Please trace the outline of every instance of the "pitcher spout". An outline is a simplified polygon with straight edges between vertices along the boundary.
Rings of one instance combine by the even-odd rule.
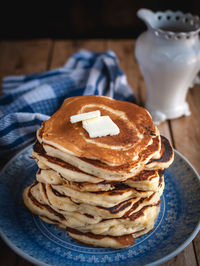
[[[140,8],[137,12],[137,15],[140,19],[144,21],[144,22],[148,28],[153,28],[155,24],[155,17],[154,13],[151,10],[143,8],[141,10]]]

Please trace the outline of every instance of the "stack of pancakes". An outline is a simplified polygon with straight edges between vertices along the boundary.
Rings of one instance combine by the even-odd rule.
[[[32,156],[37,162],[39,169],[36,175],[36,181],[25,189],[23,196],[25,205],[43,220],[66,230],[73,239],[89,245],[101,247],[124,248],[134,244],[134,239],[152,230],[160,209],[160,200],[164,187],[164,171],[173,161],[173,150],[168,140],[160,135],[148,112],[143,108],[131,103],[113,100],[109,97],[94,96],[87,96],[73,97],[64,101],[63,105],[49,120],[45,121],[37,133],[37,142],[35,143]],[[81,122],[72,124],[69,119],[73,115],[89,112],[100,109],[102,115],[108,115],[119,128],[120,132],[118,135],[92,138],[88,134],[83,128]]]

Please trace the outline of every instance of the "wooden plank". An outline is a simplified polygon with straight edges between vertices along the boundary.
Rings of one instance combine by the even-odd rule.
[[[169,128],[169,124],[168,121],[166,121],[164,122],[159,125],[158,124],[158,128],[159,130],[161,135],[166,137],[171,143],[173,146],[173,143],[171,133]]]
[[[61,67],[65,64],[67,60],[73,53],[77,52],[81,49],[86,49],[98,52],[102,52],[105,51],[105,42],[102,40],[72,40],[74,41],[66,40],[57,40],[56,42],[55,40],[54,48],[51,65],[51,69]]]
[[[200,232],[199,232],[193,242],[194,244],[194,246],[196,257],[197,260],[199,265],[200,265]]]
[[[196,266],[197,264],[195,257],[195,256],[192,243],[191,244],[187,246],[184,250],[172,259],[169,261],[160,265],[161,266],[192,266]]]
[[[44,40],[22,41],[4,41],[0,42],[0,81],[4,76],[9,75],[29,74],[31,73],[40,72],[46,70],[50,47],[52,43],[50,40]]]
[[[139,74],[139,70],[134,54],[134,48],[135,42],[132,40],[126,39],[128,40],[108,40],[106,43],[107,49],[112,50],[115,52],[119,60],[119,63],[120,67],[125,74],[128,82],[131,87],[132,88],[137,99],[137,104],[141,104],[140,98],[139,95],[140,87],[139,89],[140,83],[140,79],[138,78]]]
[[[0,79],[7,75],[12,75],[27,74],[44,71],[47,69],[47,64],[49,56],[49,52],[53,41],[47,40],[34,40],[32,41],[6,41],[0,42]],[[29,266],[32,265],[25,261],[17,255],[8,247],[4,244],[2,240],[0,240],[0,244],[3,248],[1,246],[0,258],[0,264],[9,266],[18,265],[25,265]],[[2,166],[6,162],[1,162]]]
[[[192,242],[181,252],[184,254],[184,258],[187,266],[193,266],[197,265],[197,263],[194,250],[193,244]]]
[[[200,174],[200,117],[200,87],[199,85],[189,90],[188,97],[187,97],[191,111],[191,115],[187,117],[182,117],[171,121],[171,126],[172,128],[175,145],[177,150],[183,154],[193,165]]]

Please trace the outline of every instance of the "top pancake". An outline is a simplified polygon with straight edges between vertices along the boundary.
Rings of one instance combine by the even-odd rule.
[[[98,160],[112,166],[121,165],[138,160],[138,154],[148,146],[156,135],[159,135],[157,128],[155,127],[150,115],[145,109],[134,104],[122,101],[117,101],[107,97],[92,95],[88,96],[73,97],[66,99],[60,109],[48,120],[44,122],[40,131],[39,132],[39,137],[42,142],[53,146],[64,152],[68,153],[75,156]],[[120,129],[119,135],[94,138],[90,138],[88,133],[83,128],[81,122],[72,124],[70,121],[70,116],[78,114],[93,111],[100,110],[102,115],[108,115]]]

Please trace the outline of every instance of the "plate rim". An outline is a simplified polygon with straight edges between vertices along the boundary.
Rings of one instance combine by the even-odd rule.
[[[190,236],[178,247],[172,252],[165,256],[159,259],[148,264],[146,264],[146,266],[150,266],[159,265],[159,264],[164,263],[171,259],[177,255],[191,243],[198,233],[200,229],[200,219],[198,223],[196,226]],[[34,264],[44,266],[51,266],[33,257],[26,253],[20,248],[19,248],[9,240],[0,227],[0,236],[5,243],[17,254],[28,261]],[[178,151],[175,148],[174,151],[175,155],[177,155],[188,164],[191,169],[194,173],[200,183],[200,176],[195,168],[189,160],[183,155]],[[13,156],[4,166],[1,170],[0,173],[0,177],[2,174],[9,165],[22,153],[29,149],[34,144],[32,143],[26,147]]]

